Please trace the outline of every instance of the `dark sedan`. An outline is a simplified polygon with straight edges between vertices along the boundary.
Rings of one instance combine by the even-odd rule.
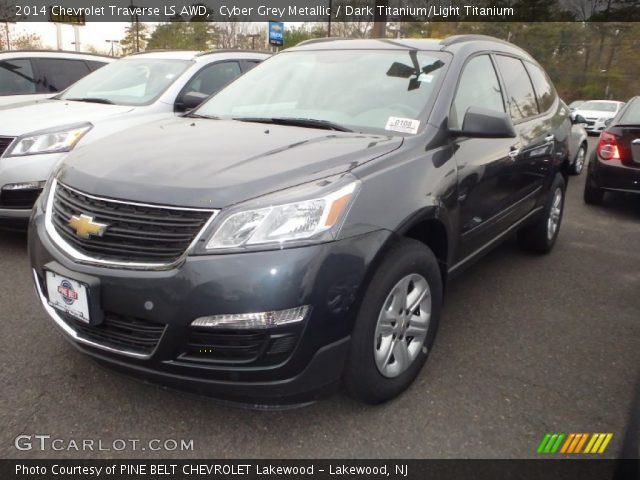
[[[601,134],[597,146],[590,159],[584,193],[584,201],[589,204],[601,204],[606,192],[633,193],[640,194],[640,95],[631,99]]]

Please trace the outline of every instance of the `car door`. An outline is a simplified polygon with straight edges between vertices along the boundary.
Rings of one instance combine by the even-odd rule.
[[[240,64],[236,61],[220,61],[208,65],[199,70],[188,82],[177,97],[175,103],[177,112],[184,110],[182,103],[182,97],[187,93],[193,92],[209,96],[217,92],[234,80],[242,75]]]
[[[529,74],[522,60],[516,57],[496,53],[495,57],[497,66],[503,81],[510,113],[518,138],[518,145],[512,155],[512,161],[509,166],[507,178],[511,185],[511,196],[508,200],[511,220],[517,221],[534,208],[544,181],[552,165],[555,148],[554,126],[553,122],[554,112],[550,107],[549,102],[555,92],[544,92],[542,85],[539,86],[541,98],[542,112]]]
[[[496,139],[459,137],[454,140],[455,157],[458,171],[458,201],[460,212],[461,241],[459,247],[460,256],[464,258],[490,241],[496,234],[496,230],[500,228],[500,219],[513,193],[509,178],[509,171],[512,160],[510,153],[518,140],[511,138]],[[463,125],[464,115],[469,107],[480,107],[502,112],[506,111],[502,90],[493,60],[489,54],[480,54],[468,60],[462,71],[452,104],[449,119],[449,128],[460,129]]]

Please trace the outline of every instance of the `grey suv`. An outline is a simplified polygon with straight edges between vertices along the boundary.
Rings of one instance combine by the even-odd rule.
[[[50,181],[32,216],[29,243],[33,277],[42,304],[57,326],[77,348],[101,362],[145,379],[250,404],[285,404],[306,402],[342,379],[352,396],[373,404],[396,397],[414,381],[434,346],[446,281],[513,232],[527,251],[549,253],[559,234],[569,163],[570,110],[560,101],[546,74],[530,55],[515,46],[489,37],[460,36],[442,40],[336,40],[307,42],[265,61],[184,117],[138,127],[72,152]]]

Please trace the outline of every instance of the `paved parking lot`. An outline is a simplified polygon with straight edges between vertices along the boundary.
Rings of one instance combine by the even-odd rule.
[[[18,458],[51,456],[56,458],[162,456],[250,458],[254,457],[339,458],[370,457],[531,457],[545,432],[612,432],[614,436],[607,455],[619,455],[640,371],[640,201],[630,198],[610,199],[604,207],[587,207],[582,200],[583,175],[570,183],[564,220],[557,246],[550,256],[539,257],[521,253],[510,240],[450,284],[439,336],[430,360],[413,387],[397,400],[379,407],[360,406],[341,393],[303,409],[280,412],[247,411],[218,405],[207,398],[189,396],[147,385],[101,368],[62,339],[37,303],[31,283],[24,235],[0,232],[0,381],[3,389],[0,398],[0,456]],[[19,452],[13,446],[15,436],[45,434],[66,439],[194,439],[194,451],[185,453],[129,452]]]

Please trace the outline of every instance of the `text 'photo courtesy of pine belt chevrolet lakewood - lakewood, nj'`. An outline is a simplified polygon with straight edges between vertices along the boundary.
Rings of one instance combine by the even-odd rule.
[[[61,333],[83,353],[112,368],[147,381],[252,406],[288,406],[308,403],[342,384],[352,397],[372,405],[395,398],[410,386],[429,357],[436,337],[448,281],[512,234],[524,250],[541,255],[552,251],[560,232],[569,177],[581,172],[587,152],[586,119],[561,101],[546,72],[530,54],[506,41],[480,35],[459,35],[443,39],[330,39],[305,41],[274,55],[238,50],[203,53],[168,51],[135,54],[100,66],[52,98],[33,100],[17,108],[7,105],[13,120],[3,125],[0,217],[5,221],[29,221],[28,245],[32,276],[40,302]],[[627,149],[613,139],[599,149],[598,165]],[[591,188],[604,189],[614,173],[593,167]],[[631,140],[629,170],[640,180],[638,140]]]

